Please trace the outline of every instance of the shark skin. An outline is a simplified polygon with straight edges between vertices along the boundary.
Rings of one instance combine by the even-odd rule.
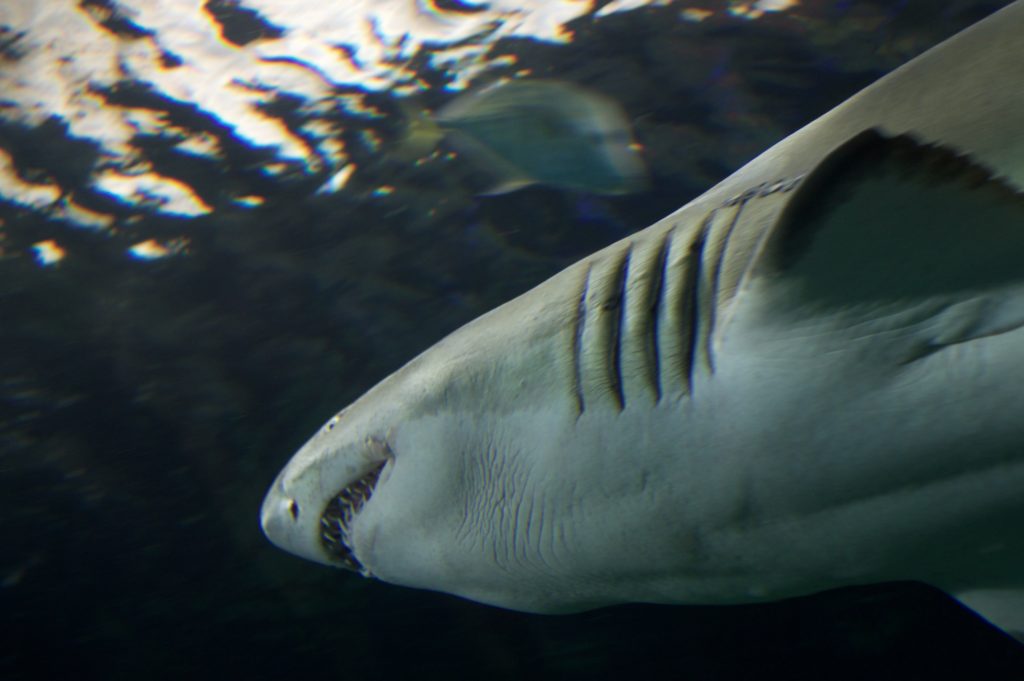
[[[627,602],[726,604],[780,599],[851,585],[897,580],[921,580],[949,592],[1006,631],[1024,631],[1024,362],[1024,4],[1016,2],[902,67],[778,144],[674,214],[564,270],[543,284],[451,333],[336,415],[297,452],[268,491],[261,513],[263,531],[275,545],[312,561],[349,568],[393,584],[440,591],[507,608],[551,614]]]

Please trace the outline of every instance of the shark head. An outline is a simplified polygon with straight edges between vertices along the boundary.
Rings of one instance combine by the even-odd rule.
[[[559,354],[575,342],[572,321],[563,314],[579,306],[563,296],[552,296],[542,305],[517,300],[454,333],[385,380],[332,418],[300,449],[272,485],[262,506],[261,523],[265,535],[280,548],[318,563],[345,568],[394,584],[440,591],[518,610],[540,612],[576,611],[623,600],[650,600],[624,587],[652,568],[641,545],[655,542],[644,495],[653,471],[643,465],[625,470],[589,453],[609,450],[602,444],[604,416],[597,406],[581,415],[572,384],[573,369]],[[516,321],[525,302],[532,308],[535,324],[525,327]],[[579,268],[566,272],[567,279],[585,281],[587,270]],[[621,531],[634,524],[636,532]]]
[[[459,458],[454,442],[448,442],[443,432],[423,432],[441,395],[435,388],[444,388],[423,375],[422,359],[413,362],[352,405],[335,415],[300,449],[275,481],[262,506],[261,523],[266,536],[281,548],[319,563],[346,568],[369,576],[388,577],[400,583],[424,581],[415,577],[444,557],[435,555],[439,547],[449,546],[455,518],[439,500],[456,499],[463,476],[453,468]],[[421,391],[412,387],[418,381]]]
[[[336,436],[331,433],[346,416],[344,411],[330,420],[295,456],[291,465],[279,475],[265,499],[261,512],[261,522],[265,534],[274,544],[285,550],[313,561],[331,565],[337,565],[370,575],[355,556],[351,545],[354,519],[361,512],[380,481],[381,475],[394,458],[384,441],[367,438],[361,441]]]

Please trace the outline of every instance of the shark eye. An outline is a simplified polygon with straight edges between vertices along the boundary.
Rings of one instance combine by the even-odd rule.
[[[290,500],[288,504],[288,509],[290,513],[294,520],[298,520],[300,511],[299,506],[296,501]]]

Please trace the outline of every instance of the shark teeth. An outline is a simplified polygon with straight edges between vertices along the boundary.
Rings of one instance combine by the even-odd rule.
[[[344,488],[328,502],[320,518],[321,530],[321,543],[326,551],[341,567],[366,575],[369,573],[355,556],[350,536],[350,524],[352,519],[370,498],[384,466],[386,462],[382,462],[361,477]]]

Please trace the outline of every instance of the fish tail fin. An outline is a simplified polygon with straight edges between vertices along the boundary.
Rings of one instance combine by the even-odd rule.
[[[434,151],[445,134],[444,130],[438,125],[426,110],[416,106],[404,98],[398,100],[398,105],[404,118],[402,134],[392,154],[399,159],[409,161],[414,161],[422,158]]]

